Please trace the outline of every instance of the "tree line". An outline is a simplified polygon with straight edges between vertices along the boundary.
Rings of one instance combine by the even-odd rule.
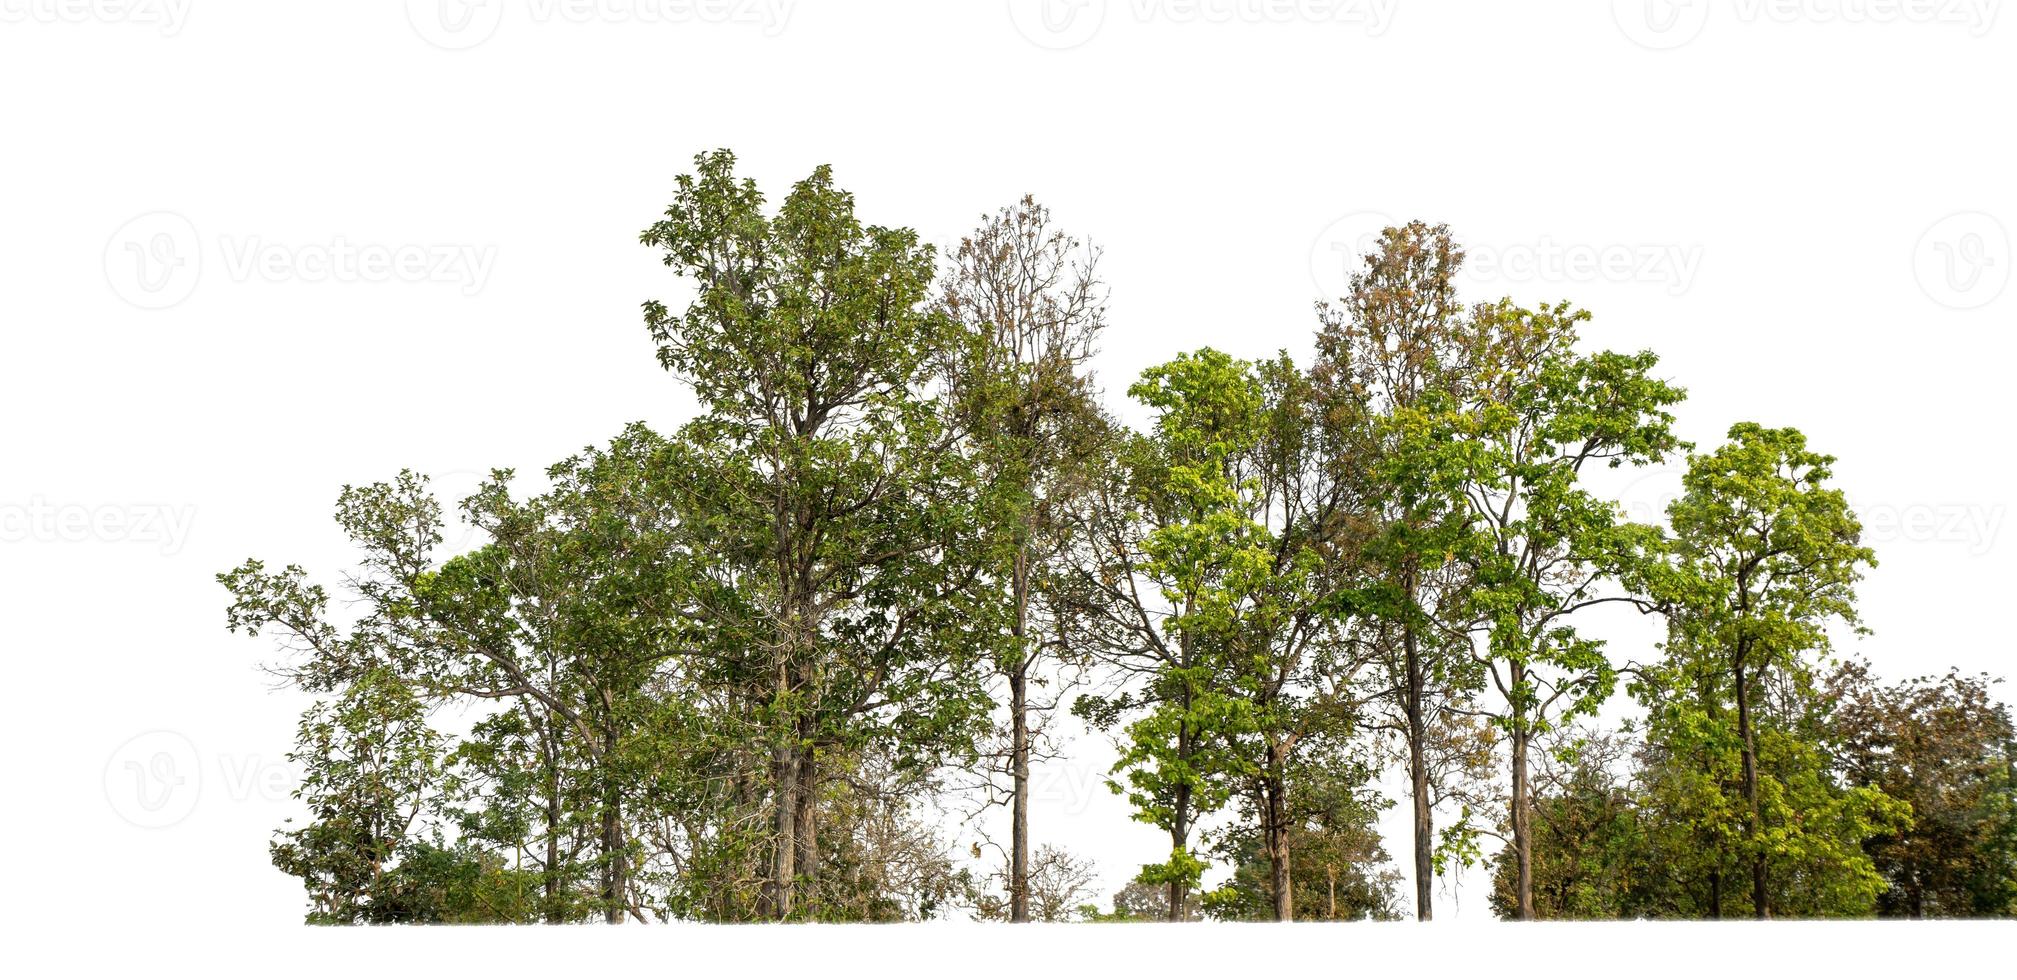
[[[1683,395],[1648,353],[1586,352],[1581,308],[1458,300],[1462,250],[1442,225],[1386,228],[1338,301],[1319,304],[1310,361],[1194,350],[1147,369],[1126,390],[1149,421],[1131,428],[1108,409],[1090,366],[1107,319],[1098,250],[1067,234],[1029,197],[990,216],[943,258],[911,229],[866,224],[823,166],[774,207],[720,150],[700,157],[641,241],[693,289],[683,307],[644,303],[660,365],[697,398],[697,414],[669,435],[638,424],[547,469],[536,493],[498,469],[467,499],[443,505],[419,473],[342,489],[335,516],[359,554],[335,596],[300,567],[251,560],[223,575],[231,630],[281,638],[280,676],[312,696],[293,750],[307,819],[273,838],[272,863],[305,885],[311,922],[890,921],[964,914],[1008,921],[1401,918],[1400,878],[1375,827],[1383,773],[1405,779],[1414,916],[1431,918],[1436,877],[1464,865],[1488,866],[1503,917],[2008,916],[2017,911],[2017,739],[1988,679],[1957,674],[1887,684],[1833,647],[1861,630],[1854,587],[1876,561],[1824,455],[1795,430],[1742,422],[1705,450],[1674,434]],[[1066,711],[1119,749],[1107,782],[1169,846],[1102,910],[1084,857],[1031,841],[1031,765],[1065,752],[1056,727]],[[1635,522],[1591,484],[1597,470],[1684,461],[1683,490],[1659,524]],[[1657,648],[1620,655],[1588,632],[1605,605],[1656,619],[1666,631]],[[1008,836],[956,847],[932,802],[951,799],[976,828],[1002,809]],[[440,554],[447,505],[483,536],[466,552]],[[1638,710],[1608,727],[1599,711],[1623,693]]]

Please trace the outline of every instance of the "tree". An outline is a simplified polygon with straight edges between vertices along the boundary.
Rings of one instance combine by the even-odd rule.
[[[1574,613],[1602,603],[1641,601],[1609,586],[1645,561],[1658,532],[1622,521],[1617,508],[1579,483],[1586,465],[1641,465],[1660,460],[1678,446],[1667,408],[1683,398],[1681,390],[1650,375],[1658,360],[1651,352],[1577,354],[1577,327],[1589,315],[1564,303],[1529,311],[1504,300],[1476,308],[1466,329],[1468,379],[1460,401],[1397,414],[1403,427],[1420,429],[1417,438],[1449,446],[1436,464],[1467,505],[1468,532],[1451,553],[1464,567],[1466,586],[1445,616],[1479,635],[1479,661],[1502,705],[1490,714],[1506,740],[1510,762],[1508,841],[1516,861],[1517,917],[1533,918],[1530,753],[1534,738],[1595,709],[1611,694],[1616,678],[1600,642],[1578,632]]]
[[[735,178],[733,154],[720,151],[696,158],[696,173],[680,176],[674,202],[640,238],[698,291],[682,314],[652,300],[643,309],[661,364],[693,389],[702,412],[681,430],[692,447],[678,498],[692,553],[711,556],[694,587],[717,667],[710,679],[735,690],[737,716],[752,719],[770,756],[764,780],[770,818],[769,865],[761,913],[780,920],[795,916],[798,885],[820,880],[818,807],[830,757],[874,750],[904,766],[928,768],[963,750],[987,703],[973,663],[994,653],[993,608],[968,591],[987,567],[975,543],[980,522],[951,415],[932,393],[932,354],[955,343],[956,331],[928,303],[934,255],[910,230],[863,225],[825,166],[797,184],[771,217],[754,182]]]
[[[1343,527],[1352,515],[1349,484],[1332,479],[1321,434],[1313,427],[1309,384],[1286,356],[1254,365],[1208,349],[1148,369],[1130,393],[1155,412],[1154,434],[1129,441],[1125,482],[1108,485],[1087,538],[1092,543],[1078,578],[1086,632],[1126,672],[1139,675],[1143,683],[1117,700],[1082,699],[1087,715],[1103,725],[1138,707],[1118,764],[1139,817],[1171,834],[1172,858],[1146,875],[1169,886],[1168,910],[1182,910],[1205,865],[1189,844],[1196,822],[1241,794],[1248,800],[1270,863],[1275,915],[1293,916],[1287,776],[1300,749],[1348,731],[1355,706],[1346,691],[1351,673],[1336,625],[1350,605],[1351,554]]]
[[[1097,728],[1112,728],[1133,711],[1114,771],[1127,782],[1108,781],[1136,807],[1135,818],[1165,830],[1172,844],[1169,860],[1146,867],[1140,879],[1168,889],[1162,909],[1173,921],[1186,914],[1205,865],[1192,848],[1197,818],[1222,808],[1236,791],[1231,778],[1238,765],[1227,739],[1230,727],[1247,724],[1242,707],[1224,693],[1222,640],[1235,601],[1227,579],[1267,565],[1265,532],[1238,511],[1239,458],[1257,438],[1262,391],[1250,365],[1207,349],[1146,371],[1129,393],[1158,413],[1154,436],[1124,436],[1115,473],[1093,487],[1077,538],[1083,560],[1075,569],[1072,594],[1075,626],[1133,686],[1114,697],[1081,696],[1074,709]]]
[[[1095,870],[1091,862],[1062,848],[1046,844],[1036,850],[1028,866],[1027,885],[1029,900],[1029,917],[1022,921],[1063,922],[1095,917],[1097,913],[1087,914]],[[1011,902],[1001,896],[977,890],[973,899],[976,918],[988,921],[1014,921]]]
[[[1362,510],[1356,548],[1365,582],[1360,601],[1363,612],[1350,625],[1353,641],[1371,651],[1383,674],[1372,702],[1383,710],[1375,725],[1397,737],[1404,753],[1412,807],[1412,862],[1417,920],[1432,920],[1432,880],[1438,862],[1433,809],[1443,790],[1434,777],[1453,757],[1444,731],[1457,719],[1451,712],[1479,683],[1463,633],[1448,628],[1441,619],[1462,585],[1462,567],[1449,560],[1462,537],[1468,516],[1449,462],[1451,444],[1429,428],[1411,422],[1421,413],[1453,402],[1468,379],[1466,318],[1453,283],[1464,256],[1445,226],[1413,222],[1385,230],[1339,307],[1322,306],[1312,387],[1335,479],[1353,484]]]
[[[437,562],[442,510],[419,475],[404,471],[395,481],[345,488],[337,504],[338,521],[361,550],[363,571],[349,581],[363,612],[347,630],[330,621],[328,594],[295,565],[276,573],[255,559],[218,578],[233,594],[228,624],[253,636],[269,629],[282,635],[296,658],[276,668],[287,681],[312,692],[345,691],[377,672],[393,678],[429,709],[473,699],[518,715],[538,744],[531,773],[543,802],[547,902],[556,911],[573,906],[564,893],[573,875],[559,856],[587,808],[597,826],[595,868],[601,880],[596,908],[610,923],[644,915],[633,890],[635,850],[624,808],[640,764],[628,749],[665,702],[651,686],[690,640],[685,612],[664,602],[684,570],[678,554],[665,546],[669,515],[649,473],[676,471],[662,463],[669,446],[649,430],[634,425],[604,450],[591,449],[548,470],[552,491],[522,502],[509,497],[510,472],[498,470],[463,507],[490,540],[470,553]],[[502,734],[479,726],[479,740]]]
[[[312,821],[298,830],[283,831],[269,849],[275,867],[304,881],[312,903],[310,923],[390,922],[426,917],[400,911],[395,867],[402,854],[410,853],[412,831],[431,806],[430,792],[441,783],[445,739],[429,726],[421,702],[384,668],[370,668],[359,674],[334,702],[317,702],[304,714],[290,761],[303,767],[304,778],[294,795],[306,804]]]
[[[1886,886],[1876,899],[1877,915],[1892,917],[2005,917],[2017,915],[2017,741],[2008,707],[1994,700],[1989,678],[1950,673],[1887,685],[1877,682],[1863,662],[1841,664],[1826,680],[1827,698],[1836,705],[1829,723],[1846,780],[1872,787],[1910,807],[1911,825],[1873,836],[1863,844]]]
[[[1173,912],[1168,904],[1171,891],[1165,882],[1148,880],[1138,875],[1112,896],[1112,910],[1102,913],[1089,904],[1082,909],[1088,921],[1103,922],[1185,922],[1202,920],[1203,916],[1194,892],[1186,895],[1187,904]]]
[[[1374,775],[1365,764],[1339,753],[1302,760],[1290,778],[1287,809],[1293,919],[1318,921],[1391,920],[1399,918],[1398,871],[1394,869],[1376,827],[1378,812],[1389,804],[1366,790]],[[1263,835],[1251,824],[1232,826],[1219,842],[1218,851],[1234,869],[1228,882],[1203,897],[1204,908],[1213,918],[1235,920],[1282,919],[1274,903],[1282,891],[1273,880],[1274,870]]]
[[[1859,541],[1860,526],[1840,491],[1828,487],[1834,458],[1809,451],[1800,432],[1741,422],[1730,429],[1726,446],[1691,457],[1682,496],[1668,508],[1673,532],[1673,572],[1663,589],[1671,598],[1668,677],[1644,688],[1651,692],[1681,688],[1653,721],[1661,729],[1699,733],[1732,723],[1738,766],[1742,849],[1751,879],[1751,913],[1761,919],[1771,917],[1769,869],[1773,856],[1803,846],[1840,846],[1814,834],[1815,823],[1787,805],[1787,793],[1822,779],[1819,761],[1796,761],[1818,750],[1783,727],[1766,735],[1778,742],[1769,748],[1795,763],[1796,774],[1763,771],[1759,718],[1761,687],[1773,678],[1797,691],[1810,683],[1808,657],[1829,650],[1828,627],[1833,621],[1856,627],[1854,584],[1875,558]]]
[[[1033,703],[1030,689],[1046,656],[1070,658],[1073,647],[1051,614],[1052,586],[1068,548],[1069,511],[1084,482],[1084,469],[1100,464],[1102,427],[1087,365],[1105,318],[1096,271],[1098,253],[1051,227],[1049,210],[1028,197],[988,218],[960,244],[942,292],[941,306],[961,333],[944,358],[947,387],[959,424],[968,437],[993,545],[989,573],[976,587],[999,591],[1009,636],[994,666],[1007,687],[1007,748],[992,756],[1010,783],[1011,837],[1007,874],[1010,922],[1031,919],[1031,861],[1028,816],[1033,713],[1042,717],[1056,704],[1055,696]]]

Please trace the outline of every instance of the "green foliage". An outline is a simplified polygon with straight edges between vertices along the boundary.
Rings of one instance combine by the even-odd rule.
[[[1389,804],[1366,790],[1374,774],[1351,759],[1334,756],[1304,760],[1289,777],[1287,812],[1293,918],[1305,921],[1399,920],[1398,871],[1393,867],[1376,827],[1379,812]],[[1253,824],[1238,824],[1222,837],[1215,849],[1233,870],[1228,880],[1202,897],[1203,910],[1214,919],[1258,921],[1275,918],[1270,862],[1265,850],[1265,835]]]
[[[1587,468],[1647,465],[1683,450],[1669,410],[1683,398],[1650,354],[1581,350],[1579,308],[1457,302],[1461,250],[1441,226],[1389,228],[1339,309],[1326,308],[1311,365],[1202,349],[1148,368],[1129,389],[1150,423],[1133,432],[1103,412],[1089,366],[1106,314],[1091,251],[1058,232],[1030,198],[985,220],[944,269],[914,230],[867,224],[824,166],[774,207],[723,151],[700,155],[642,241],[693,288],[684,308],[643,304],[659,363],[696,397],[699,411],[669,436],[638,424],[547,469],[539,493],[499,469],[454,511],[482,537],[461,554],[439,554],[447,513],[417,472],[341,490],[334,511],[357,559],[335,593],[297,566],[250,560],[223,574],[229,629],[280,642],[279,676],[317,698],[296,731],[304,820],[270,842],[272,864],[304,884],[311,923],[921,920],[954,916],[1100,921],[1396,918],[1398,901],[1370,787],[1398,744],[1409,763],[1424,914],[1431,874],[1481,860],[1492,836],[1496,912],[1558,918],[2017,914],[2017,736],[1985,679],[1950,676],[1885,687],[1854,665],[1819,679],[1838,636],[1858,630],[1854,587],[1875,563],[1831,468],[1798,431],[1745,423],[1691,462],[1667,530],[1632,524],[1585,480]],[[1087,902],[1091,865],[1052,847],[1002,873],[961,865],[933,816],[952,782],[1027,799],[1031,741],[1057,694],[1031,698],[1057,666],[1098,678],[1074,710],[1120,743],[1109,786],[1170,843],[1102,912]],[[1577,614],[1612,601],[1667,616],[1668,639],[1652,662],[1617,663]],[[1601,708],[1625,676],[1644,725],[1609,735],[1572,727]],[[1503,826],[1477,820],[1497,764],[1513,775]],[[1215,860],[1230,872],[1200,895]]]
[[[1910,809],[1910,826],[1895,824],[1863,843],[1885,887],[1877,896],[1877,915],[1892,917],[2005,917],[2017,915],[2017,741],[2008,707],[1994,700],[1989,679],[1950,672],[1943,677],[1924,677],[1889,686],[1876,682],[1865,664],[1844,664],[1827,679],[1827,697],[1835,706],[1827,722],[1846,779],[1884,794]]]

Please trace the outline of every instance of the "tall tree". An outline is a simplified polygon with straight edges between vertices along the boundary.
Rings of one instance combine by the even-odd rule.
[[[1149,369],[1130,391],[1156,414],[1153,434],[1132,441],[1127,483],[1106,497],[1080,583],[1092,609],[1085,627],[1123,668],[1144,681],[1116,702],[1087,703],[1093,718],[1109,721],[1136,707],[1143,713],[1129,724],[1121,760],[1139,816],[1171,834],[1172,857],[1148,875],[1171,888],[1167,909],[1182,910],[1204,867],[1189,843],[1197,821],[1240,794],[1249,802],[1270,866],[1274,914],[1293,917],[1289,775],[1299,751],[1349,729],[1355,706],[1349,696],[1349,649],[1337,642],[1337,624],[1352,603],[1352,537],[1342,527],[1355,515],[1350,484],[1331,478],[1306,378],[1285,356],[1255,365],[1207,348]]]
[[[1615,674],[1600,641],[1579,632],[1576,612],[1606,602],[1642,602],[1612,583],[1646,561],[1658,531],[1622,521],[1617,507],[1580,484],[1588,465],[1640,465],[1660,460],[1678,446],[1667,408],[1682,399],[1682,391],[1650,375],[1658,359],[1651,352],[1578,354],[1576,329],[1589,315],[1564,303],[1529,311],[1504,301],[1475,308],[1467,328],[1471,377],[1461,401],[1406,416],[1429,437],[1452,447],[1446,459],[1467,509],[1469,533],[1451,556],[1465,565],[1466,589],[1452,619],[1479,633],[1479,660],[1497,694],[1499,707],[1490,713],[1509,747],[1510,779],[1507,825],[1516,865],[1516,912],[1521,919],[1533,918],[1530,752],[1535,738],[1601,704],[1614,688]]]
[[[1238,510],[1241,459],[1258,436],[1263,391],[1250,365],[1207,349],[1147,370],[1129,392],[1157,414],[1153,434],[1122,437],[1119,468],[1093,488],[1077,538],[1082,559],[1071,582],[1076,627],[1130,685],[1115,697],[1081,696],[1073,709],[1098,728],[1111,728],[1130,716],[1114,772],[1127,780],[1108,784],[1135,805],[1135,819],[1160,827],[1170,838],[1170,858],[1144,868],[1141,881],[1167,889],[1163,912],[1176,922],[1195,907],[1193,896],[1205,867],[1193,840],[1199,818],[1223,807],[1233,797],[1238,761],[1228,741],[1231,727],[1251,724],[1224,684],[1224,636],[1236,597],[1229,581],[1268,565],[1263,531]]]
[[[1467,514],[1450,464],[1451,443],[1431,428],[1417,423],[1423,412],[1452,403],[1468,380],[1466,315],[1453,283],[1464,256],[1446,226],[1413,222],[1385,230],[1339,306],[1322,306],[1313,387],[1336,479],[1353,483],[1362,502],[1363,614],[1350,624],[1353,639],[1373,652],[1382,668],[1378,726],[1396,736],[1404,750],[1412,814],[1412,866],[1417,920],[1430,921],[1437,845],[1433,806],[1441,791],[1433,779],[1445,747],[1447,713],[1479,683],[1460,631],[1450,630],[1441,617],[1461,582],[1461,568],[1448,560],[1465,530]]]
[[[433,551],[441,540],[442,510],[421,476],[405,471],[396,481],[346,488],[338,499],[338,521],[361,550],[362,572],[349,580],[363,613],[346,629],[331,620],[328,594],[295,565],[273,573],[255,559],[219,577],[233,595],[228,622],[234,631],[281,633],[295,657],[276,667],[284,678],[309,692],[344,691],[377,672],[392,678],[431,708],[473,698],[516,713],[571,748],[547,751],[537,764],[543,784],[550,903],[562,908],[568,873],[557,858],[564,838],[579,822],[570,805],[588,806],[597,825],[598,909],[610,923],[643,914],[633,890],[634,850],[624,809],[635,765],[629,749],[652,716],[647,692],[668,661],[687,652],[688,622],[683,609],[665,603],[684,567],[664,542],[670,516],[646,473],[663,471],[664,441],[642,427],[632,427],[603,451],[593,449],[549,469],[552,491],[521,502],[508,495],[509,471],[498,471],[463,507],[491,540],[470,553],[438,562]],[[586,771],[563,779],[562,766]]]
[[[1052,583],[1068,550],[1069,512],[1086,479],[1086,467],[1101,465],[1103,427],[1087,364],[1105,320],[1097,271],[1098,254],[1052,226],[1048,209],[1027,197],[989,217],[960,244],[942,291],[941,306],[963,333],[943,358],[949,395],[974,457],[993,560],[984,584],[1001,595],[1009,637],[994,665],[1007,689],[1007,749],[990,757],[1010,783],[1011,837],[1007,875],[1010,922],[1031,920],[1029,804],[1033,719],[1055,707],[1055,696],[1032,703],[1031,681],[1041,683],[1044,658],[1070,657],[1072,648],[1051,611]]]
[[[863,225],[826,166],[794,186],[773,217],[753,181],[735,177],[733,154],[720,151],[696,158],[696,172],[679,177],[674,202],[640,237],[697,290],[682,314],[652,300],[643,309],[662,364],[693,389],[702,412],[682,430],[697,450],[680,490],[694,552],[714,556],[701,585],[721,681],[736,688],[768,751],[769,863],[762,913],[774,919],[794,918],[800,882],[817,886],[821,851],[817,821],[828,756],[872,748],[907,766],[928,766],[959,749],[987,705],[972,658],[991,655],[992,610],[969,592],[986,567],[973,544],[978,521],[957,433],[932,388],[932,354],[957,342],[951,323],[930,307],[933,254],[911,230]]]
[[[1800,432],[1741,422],[1730,429],[1726,446],[1691,457],[1682,496],[1669,507],[1674,557],[1669,652],[1681,662],[1707,661],[1687,673],[1709,702],[1701,707],[1714,720],[1725,697],[1733,713],[1742,806],[1742,846],[1751,877],[1751,911],[1758,919],[1771,917],[1768,868],[1772,851],[1784,846],[1778,835],[1799,831],[1792,815],[1767,813],[1783,786],[1761,771],[1757,716],[1764,677],[1775,671],[1795,683],[1806,683],[1807,657],[1828,651],[1830,624],[1857,625],[1854,588],[1863,568],[1874,565],[1874,554],[1860,543],[1861,527],[1840,491],[1829,487],[1834,458],[1810,451]]]

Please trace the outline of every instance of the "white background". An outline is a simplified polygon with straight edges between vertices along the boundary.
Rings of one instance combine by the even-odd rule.
[[[1104,249],[1113,320],[1098,367],[1114,402],[1141,367],[1206,343],[1246,356],[1309,349],[1313,300],[1343,291],[1343,256],[1383,219],[1447,221],[1473,252],[1472,298],[1571,299],[1595,312],[1590,344],[1660,352],[1663,373],[1689,388],[1683,434],[1707,446],[1737,419],[1801,427],[1838,467],[1883,561],[1862,590],[1872,638],[1852,645],[1892,678],[1947,668],[2007,671],[2005,617],[2017,579],[2009,401],[2017,289],[2010,289],[2017,29],[1993,2],[1234,2],[599,2],[230,3],[218,0],[0,0],[0,651],[7,655],[8,909],[82,930],[143,928],[193,943],[226,929],[273,949],[303,913],[299,885],[267,866],[267,836],[292,809],[285,760],[300,699],[268,691],[269,644],[226,635],[217,573],[251,556],[302,563],[330,583],[351,555],[329,516],[337,488],[416,467],[457,495],[492,465],[531,472],[638,419],[670,431],[691,404],[654,362],[637,305],[686,294],[637,240],[697,151],[730,146],[773,197],[826,161],[872,222],[911,225],[942,245],[1026,191]],[[1104,895],[1167,846],[1097,784],[1104,748],[1082,742],[1080,764],[1041,775],[1034,835],[1098,859]],[[1679,482],[1669,470],[1615,482],[1634,513],[1653,515]],[[1488,915],[1477,881],[1445,883],[1438,911],[1460,921]],[[1599,623],[1620,658],[1648,653],[1652,628],[1624,619]],[[318,939],[330,964],[373,953],[364,943]],[[1408,845],[1397,812],[1385,829],[1397,857]],[[97,948],[145,958],[141,941]]]

